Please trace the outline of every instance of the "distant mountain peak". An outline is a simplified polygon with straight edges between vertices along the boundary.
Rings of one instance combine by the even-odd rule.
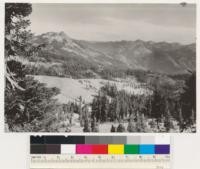
[[[47,35],[51,36],[55,36],[60,35],[61,36],[65,36],[70,37],[68,36],[67,35],[64,31],[59,31],[61,32],[47,32],[40,35],[42,36]]]
[[[40,37],[49,43],[52,43],[53,41],[62,42],[72,43],[72,39],[63,31],[59,32],[49,32],[39,35],[39,37]]]
[[[62,32],[57,33],[58,35],[66,38],[67,39],[71,39],[64,31],[60,31]]]

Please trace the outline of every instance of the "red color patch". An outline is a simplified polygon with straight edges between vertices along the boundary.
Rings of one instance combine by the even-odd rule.
[[[92,154],[108,154],[108,145],[104,145],[100,144],[102,145],[92,145]]]

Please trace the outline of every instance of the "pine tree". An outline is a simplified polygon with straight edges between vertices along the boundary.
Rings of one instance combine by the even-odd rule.
[[[90,125],[89,120],[90,119],[86,118],[84,120],[84,125],[83,132],[91,132],[91,129]]]
[[[140,113],[140,115],[137,111],[137,120],[136,125],[138,133],[139,132],[146,132],[146,127],[147,129],[146,124],[146,120],[144,116],[144,114]]]
[[[184,121],[182,113],[182,109],[183,108],[179,107],[178,112],[179,117],[178,118],[180,129],[182,132],[185,128]]]
[[[99,124],[97,122],[95,117],[94,117],[91,122],[91,128],[92,132],[99,132]]]
[[[185,82],[185,85],[183,95],[182,93],[181,98],[182,112],[184,120],[187,124],[195,123],[196,121],[196,116],[193,114],[196,114],[196,72],[189,72],[191,73],[189,77]]]
[[[108,118],[109,104],[108,100],[106,95],[103,95],[101,98],[101,122],[106,122]]]
[[[45,119],[46,115],[51,116],[51,120],[57,108],[55,100],[51,98],[60,92],[55,88],[46,88],[44,84],[41,84],[30,76],[26,76],[27,74],[27,66],[23,64],[20,60],[21,59],[33,57],[37,53],[40,51],[41,47],[40,45],[34,47],[30,41],[32,34],[26,29],[30,25],[30,21],[26,17],[31,14],[32,10],[31,4],[23,3],[6,3],[5,6],[5,62],[6,66],[5,77],[6,81],[5,94],[5,118],[8,125],[10,131],[38,131],[43,129],[46,124],[51,122]]]
[[[152,106],[151,109],[151,114],[154,119],[155,117],[157,122],[157,126],[159,129],[159,124],[158,124],[161,119],[162,116],[164,111],[164,101],[160,93],[156,87],[155,89],[152,97],[151,106]]]
[[[194,110],[195,109],[190,110],[192,111],[190,121],[192,126],[193,125],[196,123],[196,114]]]
[[[97,112],[96,117],[98,122],[100,122],[102,118],[102,108],[101,95],[101,91],[98,92],[97,101]]]
[[[164,125],[166,129],[166,133],[167,131],[168,133],[171,128],[171,121],[170,123],[171,118],[170,117],[170,113],[168,109],[165,116]]]
[[[165,129],[166,127],[166,132],[168,132],[173,129],[174,129],[173,123],[173,119],[170,112],[169,107],[168,101],[166,101],[165,114],[164,123]]]
[[[120,114],[120,106],[119,99],[120,98],[116,97],[115,102],[115,115],[114,116],[115,120],[116,120],[120,121],[121,120],[119,116]]]
[[[120,123],[117,128],[117,132],[125,132],[125,128],[123,124]]]
[[[113,124],[111,127],[111,131],[110,129],[111,132],[116,132],[116,128]]]
[[[82,98],[80,95],[79,100],[78,112],[79,114],[80,126],[83,127],[84,123],[84,119],[83,115],[82,106],[83,102],[82,104]]]
[[[127,131],[130,132],[137,132],[136,125],[136,123],[134,119],[132,118],[128,120],[130,121],[129,122],[127,127]]]

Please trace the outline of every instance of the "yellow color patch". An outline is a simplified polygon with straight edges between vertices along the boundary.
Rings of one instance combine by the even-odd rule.
[[[124,145],[122,144],[109,144],[108,147],[108,154],[124,154]]]

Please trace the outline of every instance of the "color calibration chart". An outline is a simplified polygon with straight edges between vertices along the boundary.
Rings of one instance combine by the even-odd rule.
[[[31,136],[30,141],[30,169],[170,169],[170,136],[61,136],[55,135],[57,136]]]

